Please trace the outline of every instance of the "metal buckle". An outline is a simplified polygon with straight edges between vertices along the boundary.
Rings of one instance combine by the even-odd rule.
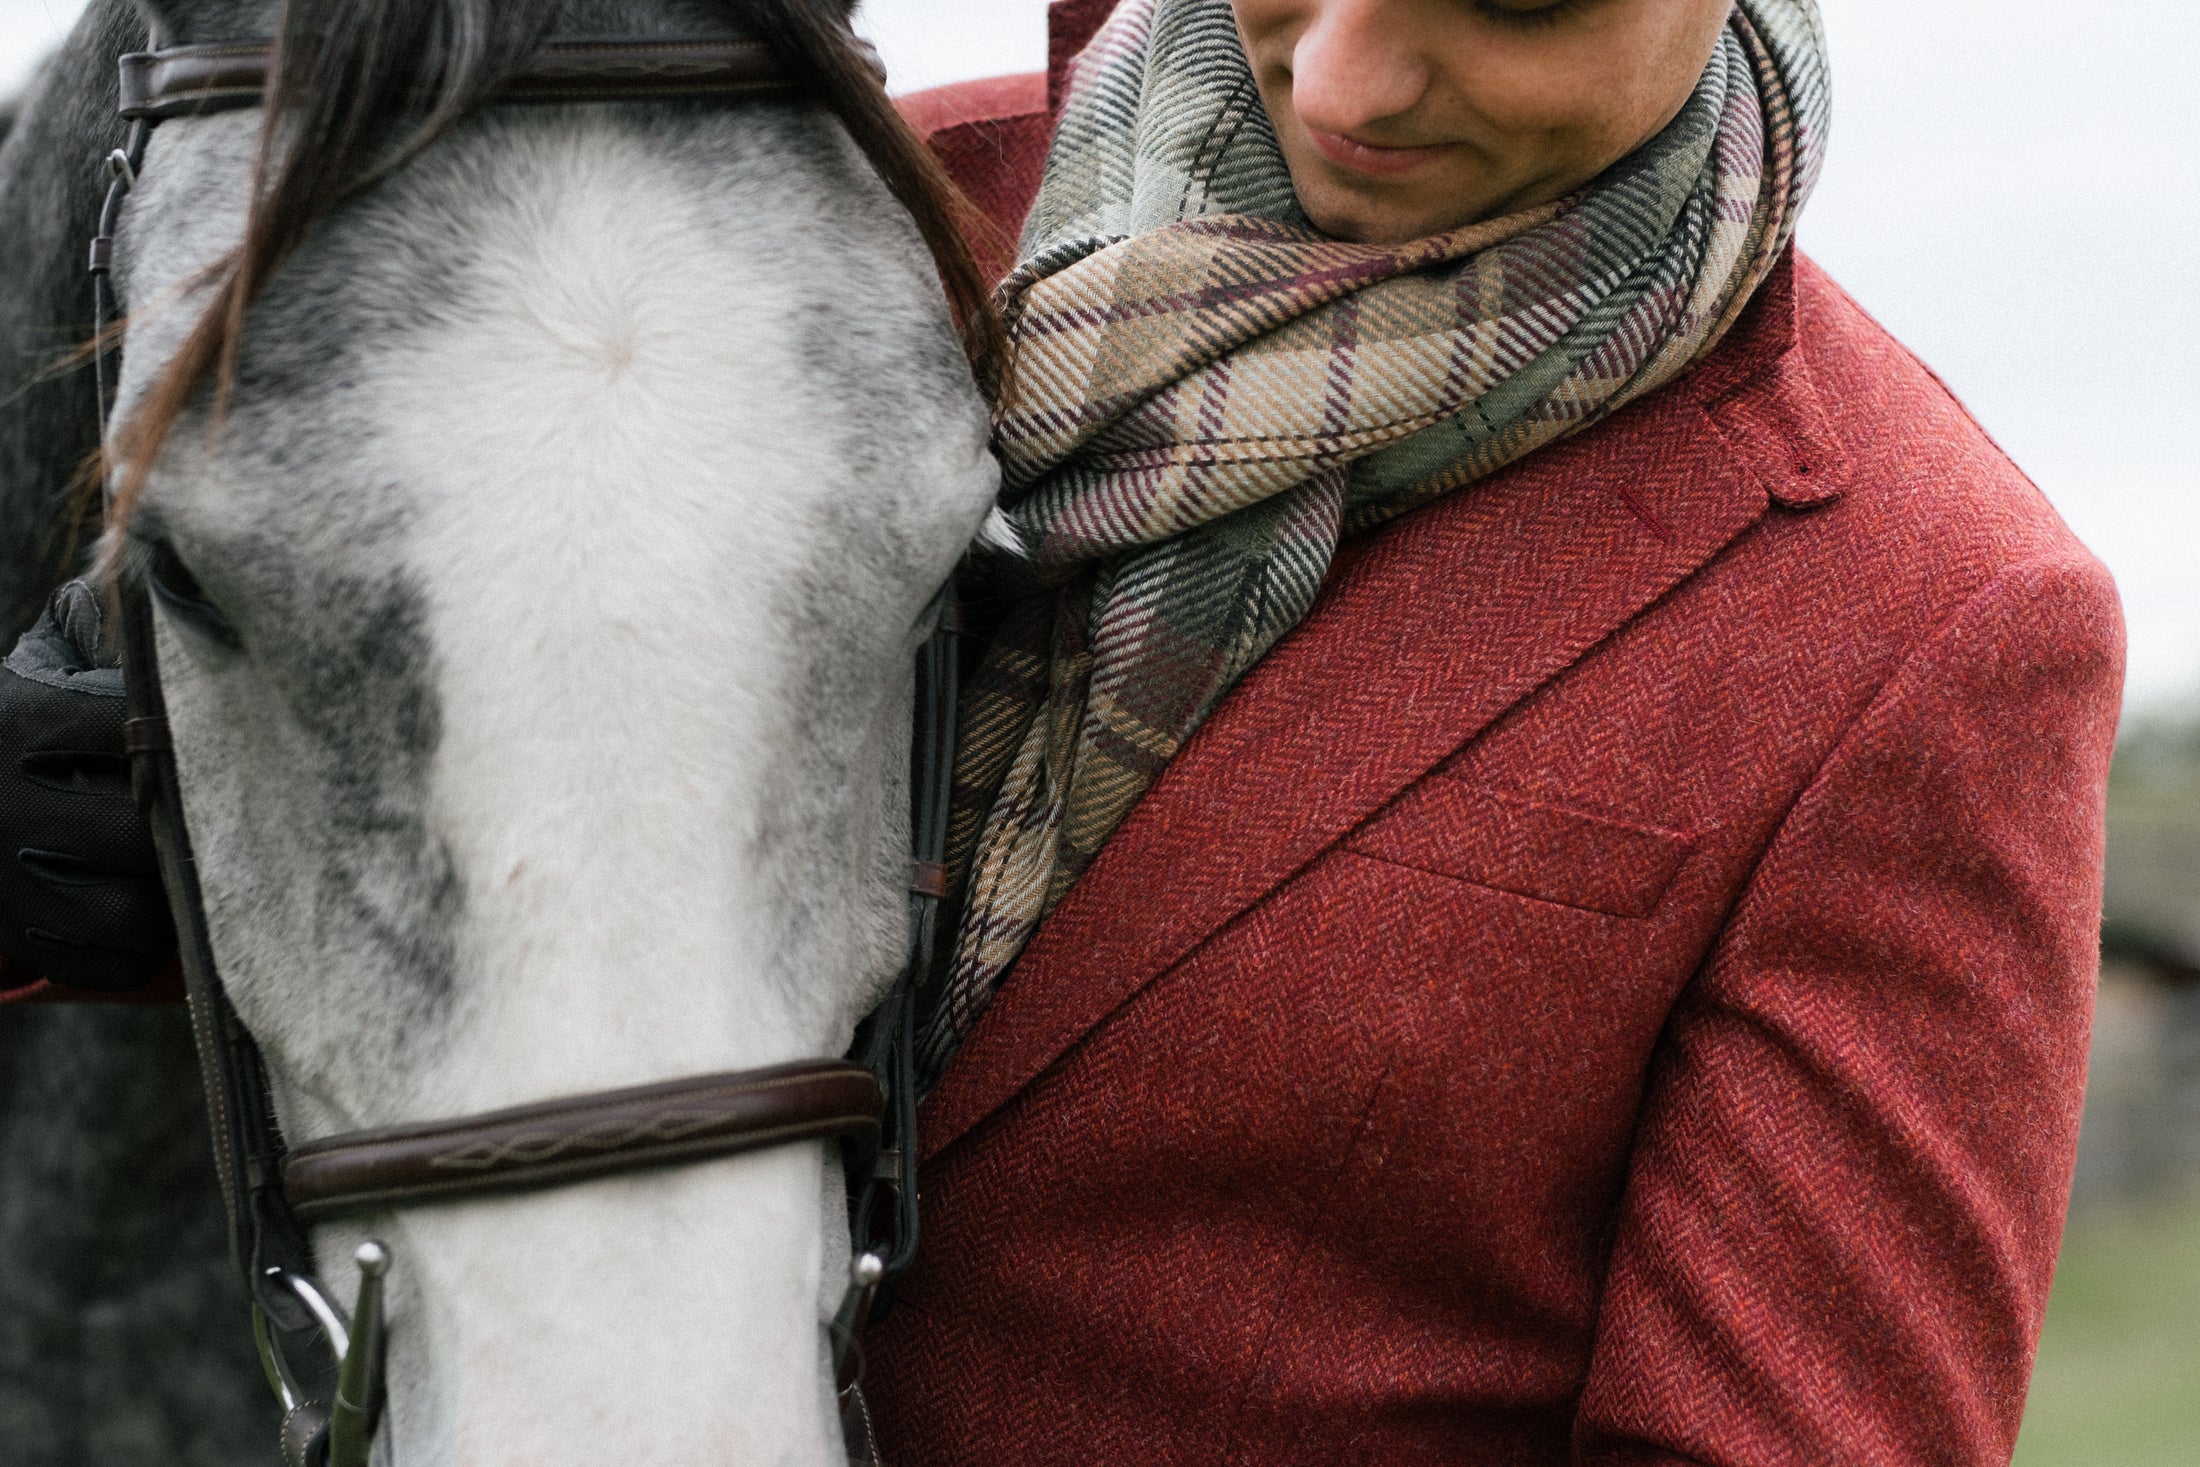
[[[279,1327],[270,1321],[267,1310],[256,1300],[252,1308],[252,1329],[268,1381],[289,1419],[326,1410],[326,1429],[312,1422],[311,1440],[298,1444],[298,1454],[305,1460],[322,1460],[330,1467],[366,1467],[384,1389],[384,1281],[390,1262],[389,1250],[372,1239],[359,1247],[354,1256],[360,1272],[359,1291],[348,1318],[308,1276],[282,1268],[267,1268],[263,1278],[298,1301],[335,1360],[337,1373],[333,1404],[323,1408],[300,1383],[280,1343]]]
[[[865,1252],[853,1260],[848,1284],[830,1327],[837,1394],[844,1399],[860,1380],[864,1368],[859,1336],[885,1272],[885,1262],[876,1252]]]
[[[303,1275],[281,1268],[268,1268],[264,1275],[268,1281],[292,1295],[304,1308],[337,1362],[349,1354],[351,1337],[349,1321],[312,1280]],[[308,1399],[307,1389],[299,1382],[271,1324],[266,1309],[256,1299],[252,1307],[252,1324],[262,1363],[270,1385],[286,1412],[294,1411]]]

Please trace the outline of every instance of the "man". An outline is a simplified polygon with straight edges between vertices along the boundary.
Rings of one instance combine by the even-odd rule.
[[[869,1346],[867,1387],[887,1459],[900,1464],[1254,1462],[2006,1462],[2058,1243],[2078,1116],[2097,927],[2102,794],[2120,684],[2121,630],[2108,577],[1934,379],[1785,241],[1815,168],[1825,91],[1814,11],[1681,0],[1074,0],[1054,7],[1051,72],[911,99],[958,178],[1023,245],[1005,294],[1020,378],[998,435],[1029,560],[980,568],[1003,622],[964,717],[964,937],[933,1006],[921,1262]],[[1584,299],[1596,302],[1519,353],[1477,353]],[[1661,279],[1688,307],[1650,310]]]

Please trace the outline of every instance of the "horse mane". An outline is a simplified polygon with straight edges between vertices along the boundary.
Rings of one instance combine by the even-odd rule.
[[[127,471],[110,508],[104,563],[114,565],[124,528],[161,445],[201,384],[214,376],[217,414],[232,382],[248,310],[279,266],[328,212],[378,183],[480,105],[547,36],[559,16],[557,4],[488,0],[283,0],[255,170],[255,186],[241,244],[208,273],[209,306],[116,438]],[[985,223],[895,108],[846,26],[849,0],[710,0],[733,29],[756,35],[801,70],[912,219],[933,257],[980,385],[990,393],[1000,385],[1006,340],[966,234]]]
[[[96,493],[89,502],[72,487],[82,465],[98,446],[99,435],[86,341],[92,289],[84,267],[84,245],[94,232],[102,194],[101,160],[126,137],[114,109],[115,56],[144,47],[144,25],[129,0],[93,0],[63,43],[37,66],[5,108],[14,118],[0,142],[0,322],[0,647],[35,622],[51,589],[83,569],[78,553],[86,532],[96,532]]]

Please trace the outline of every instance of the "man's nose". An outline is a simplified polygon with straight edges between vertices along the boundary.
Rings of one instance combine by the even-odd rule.
[[[1293,49],[1292,105],[1301,122],[1310,129],[1346,136],[1358,136],[1374,124],[1410,111],[1427,92],[1432,76],[1428,65],[1407,38],[1411,28],[1394,0],[1316,0],[1314,18]],[[1411,143],[1413,138],[1392,139],[1378,135],[1362,141]]]

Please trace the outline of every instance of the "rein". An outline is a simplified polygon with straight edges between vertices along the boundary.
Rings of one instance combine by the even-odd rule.
[[[359,1292],[347,1315],[318,1280],[307,1226],[337,1217],[545,1188],[812,1140],[840,1139],[849,1183],[855,1269],[831,1330],[842,1400],[854,1392],[855,1334],[869,1314],[879,1285],[906,1270],[916,1251],[914,986],[935,953],[952,775],[960,608],[943,588],[917,661],[909,936],[904,965],[883,1002],[859,1029],[852,1058],[811,1060],[567,1097],[460,1118],[340,1134],[293,1148],[279,1134],[262,1053],[223,993],[200,889],[162,693],[147,577],[130,571],[118,585],[126,704],[125,740],[137,803],[149,820],[174,921],[233,1258],[246,1280],[263,1367],[286,1413],[280,1442],[287,1467],[366,1467],[383,1403],[383,1282],[391,1257],[377,1241],[358,1248]],[[111,270],[113,237],[123,201],[138,177],[151,131],[160,121],[261,104],[269,81],[272,47],[240,41],[159,49],[120,57],[121,117],[132,124],[128,140],[106,160],[107,192],[90,252],[98,348],[94,374],[103,437],[113,404],[119,364]],[[489,96],[491,104],[714,99],[738,101],[803,95],[810,83],[760,41],[549,41]],[[337,1363],[333,1393],[302,1386],[291,1351],[317,1337]]]

